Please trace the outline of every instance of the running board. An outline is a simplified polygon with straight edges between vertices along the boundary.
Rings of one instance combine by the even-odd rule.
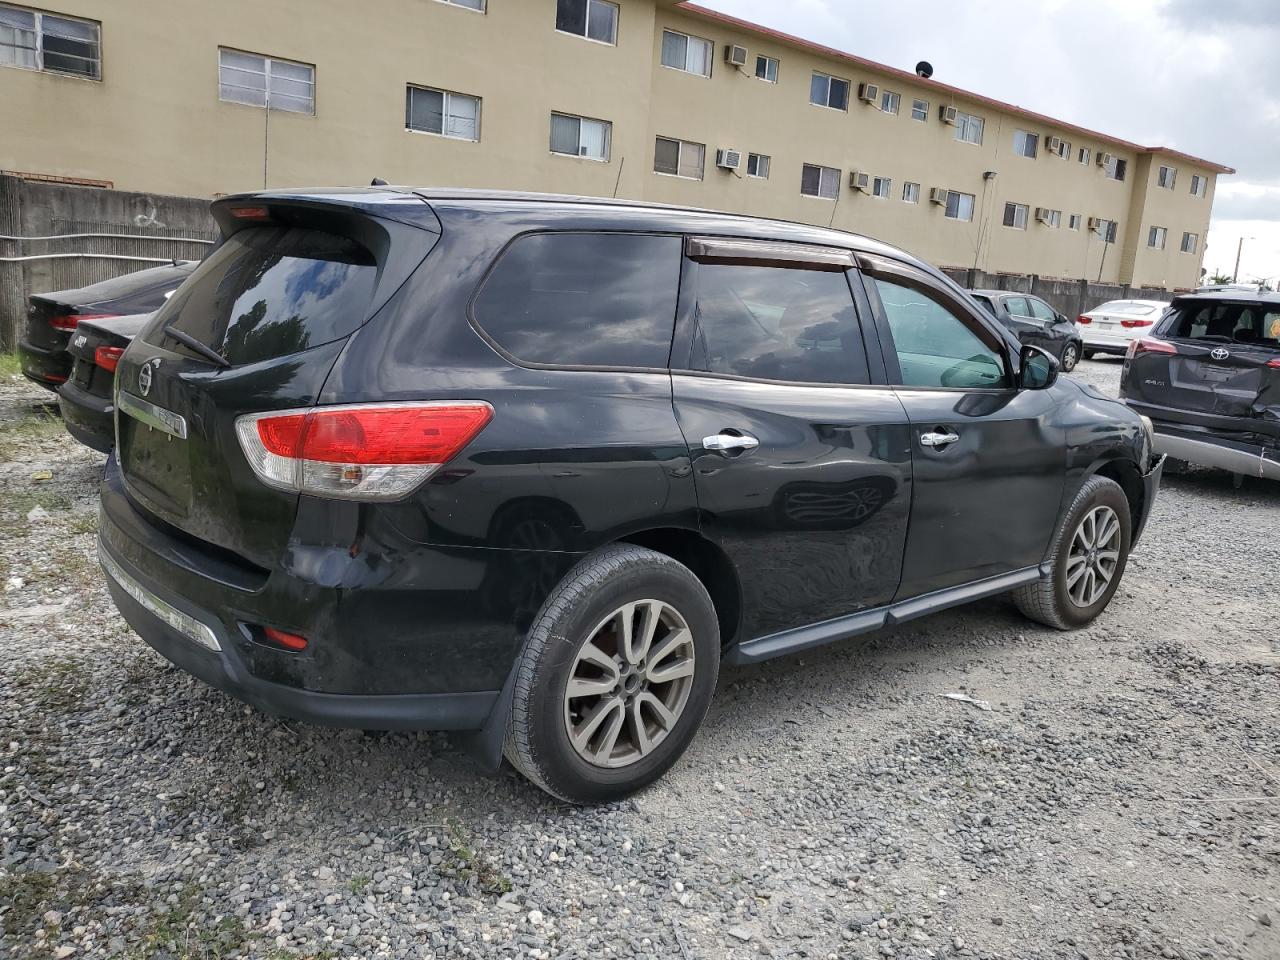
[[[806,650],[873,631],[887,625],[897,624],[1007,591],[1050,575],[1051,569],[1047,563],[1017,570],[908,599],[894,604],[874,608],[816,624],[791,629],[733,645],[725,654],[723,662],[734,665],[751,664]]]

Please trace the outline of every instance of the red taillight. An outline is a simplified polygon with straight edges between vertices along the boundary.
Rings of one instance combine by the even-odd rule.
[[[103,315],[78,315],[64,314],[50,317],[48,321],[51,327],[59,331],[68,332],[75,330],[81,321],[105,319],[115,316],[111,314]]]
[[[1277,359],[1272,359],[1267,362],[1266,367],[1274,369],[1280,369],[1280,358],[1275,358]]]
[[[295,652],[304,650],[308,645],[307,639],[299,635],[289,633],[270,627],[263,627],[263,633],[268,640],[284,649]]]
[[[233,207],[229,209],[232,216],[238,219],[260,221],[270,220],[270,214],[266,206],[245,206],[243,207]]]
[[[124,348],[101,345],[96,347],[94,356],[95,364],[108,372],[115,372],[120,359],[124,352]]]
[[[244,416],[237,421],[237,433],[250,465],[264,482],[277,488],[323,496],[365,500],[393,500],[403,497],[459,452],[492,420],[493,408],[483,401],[443,401],[381,405],[353,405]]]
[[[1146,352],[1173,355],[1177,355],[1177,348],[1168,342],[1151,338],[1142,338],[1130,341],[1127,352],[1126,358],[1131,359],[1140,353]]]
[[[1083,314],[1078,316],[1077,323],[1087,325],[1091,323],[1093,319]]]
[[[1126,319],[1121,321],[1121,326],[1128,329],[1141,328],[1152,326],[1155,322],[1150,320]]]

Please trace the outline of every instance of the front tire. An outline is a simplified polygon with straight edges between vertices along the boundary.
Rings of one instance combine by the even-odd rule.
[[[1058,526],[1050,552],[1051,572],[1049,576],[1015,590],[1013,596],[1020,611],[1031,620],[1061,630],[1079,629],[1090,623],[1107,607],[1119,586],[1126,567],[1131,543],[1132,527],[1129,503],[1122,488],[1112,479],[1095,476],[1086,480]]]
[[[719,666],[720,640],[715,608],[704,586],[689,569],[669,556],[633,545],[617,544],[582,559],[547,598],[529,631],[518,662],[505,754],[512,764],[533,783],[559,799],[578,804],[602,803],[624,798],[661,777],[684,752],[704,718],[714,690]]]
[[[1074,343],[1068,343],[1063,350],[1060,364],[1063,372],[1070,372],[1075,369],[1080,358],[1080,349],[1078,345]]]

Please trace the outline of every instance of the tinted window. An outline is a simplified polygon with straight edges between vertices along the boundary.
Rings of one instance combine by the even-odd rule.
[[[672,339],[683,241],[678,237],[614,234],[561,233],[529,235],[516,240],[502,256],[474,302],[475,322],[504,350],[519,361],[543,364],[659,368],[667,367]]]
[[[922,292],[913,288],[876,278],[875,283],[892,333],[903,384],[910,386],[963,388],[986,388],[1009,386],[1001,355],[986,345],[961,317]]]
[[[754,378],[809,383],[869,383],[867,360],[848,284],[844,273],[738,265],[702,264],[698,270],[696,310],[699,328],[693,363],[699,369]]]
[[[376,267],[371,254],[353,241],[320,231],[279,227],[256,227],[236,232],[205,260],[160,312],[161,321],[150,337],[158,344],[160,326],[170,325],[222,354],[231,364],[245,364],[290,354],[344,337],[363,324],[375,287]],[[166,339],[165,347],[187,352],[187,348]]]
[[[1046,303],[1036,298],[1028,298],[1028,303],[1034,317],[1051,322],[1057,322],[1057,316],[1054,310]]]
[[[1225,342],[1253,343],[1280,348],[1280,304],[1215,303],[1202,306],[1188,305],[1178,310],[1168,330],[1168,336],[1186,339],[1201,339]]]

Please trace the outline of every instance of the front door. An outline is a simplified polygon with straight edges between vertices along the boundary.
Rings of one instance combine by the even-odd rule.
[[[875,315],[889,375],[910,420],[914,483],[909,528],[899,600],[1037,565],[1043,559],[1059,516],[1066,466],[1065,434],[1050,418],[1057,399],[1054,390],[1017,390],[1009,340],[944,285],[921,270],[882,258],[864,258],[864,285]]]
[[[691,241],[682,288],[681,329],[672,363],[674,407],[692,457],[703,532],[723,549],[737,570],[742,592],[741,641],[840,617],[889,602],[897,591],[907,526],[911,468],[906,416],[877,359],[871,365],[848,276],[853,258],[845,251],[752,241],[696,241]]]

